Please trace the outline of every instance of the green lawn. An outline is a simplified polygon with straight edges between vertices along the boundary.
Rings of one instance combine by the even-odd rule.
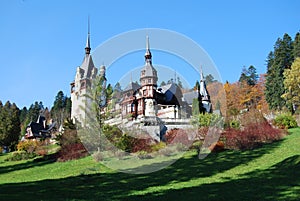
[[[203,160],[198,160],[195,152],[190,152],[170,166],[162,170],[149,174],[135,175],[115,172],[93,161],[90,156],[79,160],[62,163],[42,160],[33,160],[18,162],[3,162],[7,155],[0,156],[0,200],[219,200],[273,200],[300,200],[300,128],[290,130],[290,134],[284,140],[250,151],[227,151],[215,154],[211,154]]]

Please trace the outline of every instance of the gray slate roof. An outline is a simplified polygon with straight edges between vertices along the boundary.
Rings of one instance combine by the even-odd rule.
[[[132,90],[135,91],[140,88],[140,85],[134,82],[130,82],[126,87],[124,90],[124,91],[128,91]]]

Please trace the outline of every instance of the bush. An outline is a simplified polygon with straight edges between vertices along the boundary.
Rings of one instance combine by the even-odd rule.
[[[77,131],[75,130],[70,129],[66,129],[62,135],[58,138],[59,140],[59,144],[61,147],[61,148],[57,154],[57,160],[60,161],[65,161],[77,159],[84,157],[88,155],[88,152],[83,145],[80,140],[77,134]]]
[[[88,153],[84,146],[83,147],[82,143],[74,143],[76,144],[72,144],[64,145],[58,153],[58,161],[62,162],[71,160],[78,159],[84,157],[88,155]]]
[[[196,125],[200,127],[208,127],[218,123],[222,121],[222,117],[219,115],[211,113],[203,113],[205,114],[200,114],[195,117],[192,121],[192,124]]]
[[[20,141],[17,145],[17,151],[24,151],[28,153],[34,153],[39,146],[41,146],[41,142],[40,142],[36,140],[23,140],[25,141]]]
[[[158,151],[165,148],[166,147],[166,143],[161,141],[161,142],[158,143],[151,146],[151,150],[154,152]]]
[[[149,135],[149,138],[132,138],[131,142],[131,146],[130,151],[132,153],[143,151],[147,152],[151,152],[151,145],[154,143],[152,138]]]
[[[297,123],[296,119],[290,114],[284,113],[286,114],[281,114],[277,116],[274,120],[274,125],[280,128],[285,129],[294,128],[298,126]]]
[[[22,151],[15,151],[17,152],[13,152],[11,156],[5,159],[7,161],[15,161],[26,160],[34,158],[37,156],[34,152],[28,153],[30,152]]]
[[[165,140],[167,144],[176,144],[180,143],[183,144],[187,146],[189,146],[191,143],[188,138],[188,136],[185,130],[176,128],[168,131],[167,132],[165,135]]]
[[[282,130],[274,128],[269,124],[266,122],[262,122],[264,123],[255,123],[247,125],[243,130],[230,128],[225,130],[221,137],[225,139],[225,148],[230,149],[243,150],[252,149],[257,147],[264,143],[270,143],[274,141],[280,140],[286,134]]]

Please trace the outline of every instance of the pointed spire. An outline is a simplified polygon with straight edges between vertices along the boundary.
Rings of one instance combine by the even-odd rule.
[[[204,81],[204,78],[202,64],[200,67],[200,81]]]
[[[203,73],[202,64],[200,67],[200,93],[203,101],[207,101],[210,102],[210,98],[206,85]]]
[[[90,54],[90,49],[91,51],[90,44],[90,19],[88,16],[88,33],[87,40],[86,44],[85,51],[86,54]]]
[[[146,39],[146,48],[145,59],[146,63],[150,63],[151,65],[152,61],[152,56],[150,50],[149,36],[147,34]]]

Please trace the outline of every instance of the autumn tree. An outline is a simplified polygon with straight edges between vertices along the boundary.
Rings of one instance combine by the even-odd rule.
[[[207,84],[207,89],[210,95],[210,97],[212,105],[213,111],[218,110],[220,110],[221,113],[225,115],[226,113],[226,95],[223,84],[217,81],[215,81],[208,85]]]
[[[300,61],[300,57],[298,57],[293,63],[290,69],[285,69],[284,74],[284,84],[285,92],[282,97],[290,104],[293,106],[291,109],[292,112],[296,112],[295,111],[300,104]]]
[[[234,116],[238,115],[240,110],[242,109],[239,103],[239,88],[238,83],[235,83],[231,84],[227,81],[224,85],[224,89],[226,94],[226,102],[227,114],[225,115],[229,116],[227,117]]]

